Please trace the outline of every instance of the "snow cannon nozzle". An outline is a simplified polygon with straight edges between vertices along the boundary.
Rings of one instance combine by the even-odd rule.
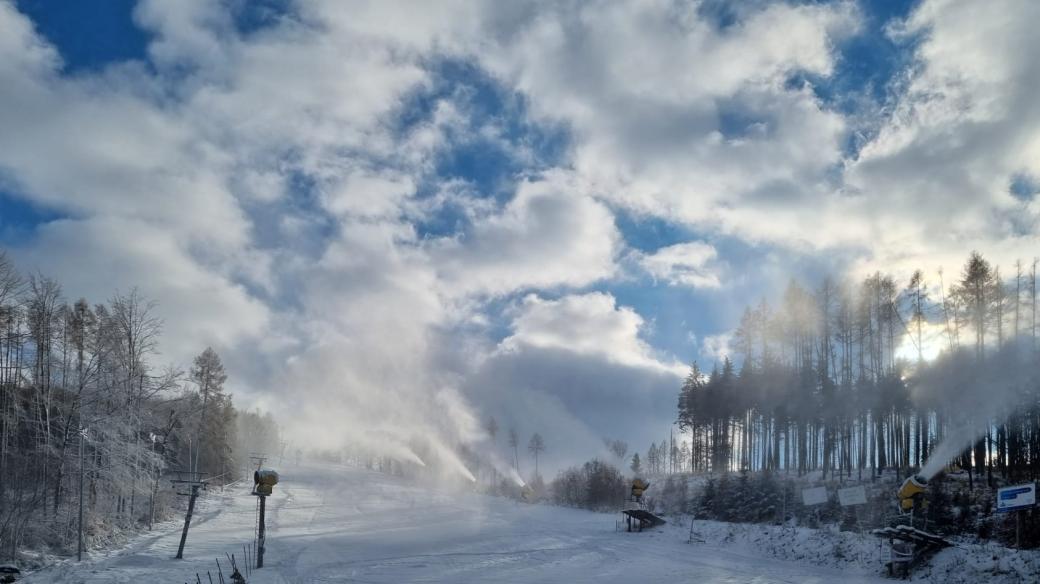
[[[254,487],[253,494],[264,496],[269,496],[273,494],[273,488],[279,481],[279,476],[277,472],[271,469],[258,469],[254,473]]]
[[[898,492],[898,496],[902,509],[907,510],[913,507],[914,498],[925,493],[927,489],[928,479],[922,475],[914,475],[906,479],[902,484]]]

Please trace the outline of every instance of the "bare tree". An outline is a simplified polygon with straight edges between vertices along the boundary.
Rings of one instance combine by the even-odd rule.
[[[519,440],[518,435],[515,429],[511,427],[508,434],[508,440],[507,444],[513,449],[514,457],[514,469],[519,475],[519,467],[518,448]]]
[[[605,443],[609,451],[622,462],[625,458],[629,447],[626,441],[614,439],[616,440],[605,439]]]
[[[1032,345],[1034,352],[1037,350],[1037,267],[1039,260],[1035,257],[1032,263],[1030,289],[1031,307],[1031,331]]]
[[[498,424],[494,416],[490,417],[485,425],[485,429],[493,444],[495,442],[499,428]]]
[[[485,425],[485,429],[492,443],[493,449],[497,451],[497,445],[496,440],[499,429],[499,425],[495,418],[491,415],[488,419]],[[489,481],[492,486],[497,484],[497,468],[493,463],[490,469],[490,474]]]
[[[980,361],[984,358],[986,331],[990,315],[994,308],[996,294],[994,272],[988,261],[984,259],[980,253],[973,250],[963,270],[961,280],[955,292],[965,308],[967,316],[973,326],[975,341],[976,358]]]
[[[539,469],[538,462],[540,453],[545,451],[546,447],[542,436],[538,433],[534,433],[531,438],[528,445],[528,450],[533,454],[535,462],[535,477],[539,477]]]
[[[127,404],[134,408],[144,397],[145,385],[144,380],[147,370],[145,362],[148,357],[155,354],[158,340],[163,328],[163,322],[155,315],[156,303],[145,298],[136,287],[127,294],[116,294],[110,301],[111,308],[110,319],[116,345],[115,357],[119,360],[125,374],[125,387]]]
[[[1021,305],[1022,283],[1022,262],[1019,258],[1015,263],[1016,272],[1015,279],[1014,311],[1013,324],[1013,334],[1016,342],[1020,334],[1020,315]]]

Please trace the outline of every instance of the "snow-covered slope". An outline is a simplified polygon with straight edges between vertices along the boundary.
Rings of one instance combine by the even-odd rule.
[[[773,559],[762,548],[724,541],[686,544],[686,531],[677,525],[642,533],[614,532],[615,516],[549,506],[519,504],[509,500],[423,488],[401,479],[356,469],[333,466],[308,465],[283,469],[282,482],[268,502],[268,547],[265,569],[254,571],[249,583],[365,582],[370,583],[437,582],[662,582],[881,582],[876,565],[858,570],[828,568],[811,563]],[[230,552],[242,556],[242,546],[252,542],[255,499],[242,487],[206,495],[190,533],[184,560],[174,560],[180,526],[172,521],[117,552],[78,565],[69,561],[29,576],[26,583],[193,583],[197,571],[207,583],[206,570],[217,573],[214,559]]]

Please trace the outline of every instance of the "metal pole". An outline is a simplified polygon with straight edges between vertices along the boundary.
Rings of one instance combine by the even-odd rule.
[[[80,436],[79,451],[79,487],[78,530],[77,562],[82,560],[82,554],[84,546],[83,542],[84,490],[84,432],[81,428]]]
[[[177,555],[174,557],[177,559],[183,559],[183,552],[194,507],[196,498],[198,493],[199,485],[195,485],[191,485],[191,492],[183,529],[179,544]]]
[[[265,548],[265,508],[266,496],[260,495],[258,541],[256,564],[258,569],[263,567],[263,563]]]
[[[1021,514],[1021,511],[1017,510],[1015,511],[1016,519],[1016,549],[1021,550],[1020,541]]]

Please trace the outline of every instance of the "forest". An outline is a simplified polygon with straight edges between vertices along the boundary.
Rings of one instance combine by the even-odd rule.
[[[187,370],[160,362],[159,344],[163,328],[156,305],[136,290],[113,294],[107,301],[91,305],[85,298],[69,302],[58,282],[41,274],[22,275],[0,249],[0,558],[14,558],[22,549],[66,554],[77,550],[80,501],[83,508],[87,547],[96,547],[169,516],[177,497],[168,480],[176,470],[204,473],[213,486],[235,480],[249,451],[274,451],[279,443],[278,429],[270,415],[236,410],[225,387],[227,376],[218,354],[209,347],[201,351]]]
[[[920,270],[904,283],[878,272],[858,282],[839,283],[827,278],[811,290],[792,280],[776,308],[764,302],[746,309],[733,336],[735,360],[727,358],[705,373],[695,363],[680,390],[677,420],[687,439],[652,447],[652,456],[673,471],[782,470],[804,473],[822,470],[823,476],[868,478],[890,468],[905,471],[920,468],[939,444],[950,445],[935,456],[968,473],[969,482],[984,480],[992,487],[995,474],[1009,481],[1040,478],[1040,370],[1038,366],[1037,261],[1027,266],[1017,261],[1009,279],[979,253],[973,251],[957,278],[946,283],[940,270],[932,281]]]

